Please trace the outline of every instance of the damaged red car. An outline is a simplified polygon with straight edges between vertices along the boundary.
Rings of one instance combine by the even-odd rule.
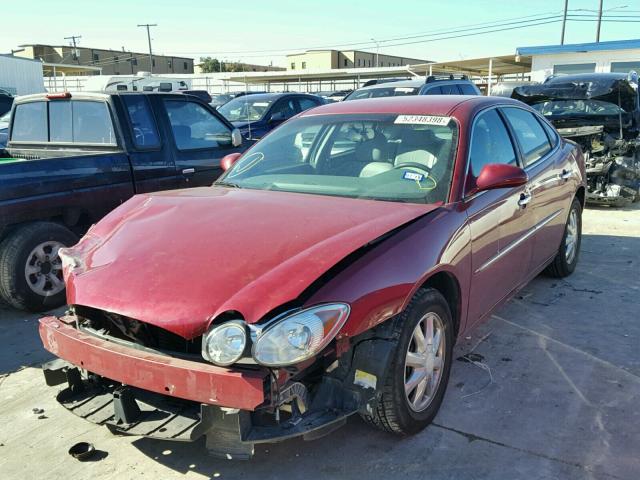
[[[521,102],[502,98],[443,96],[377,99],[332,104],[306,111],[272,132],[241,156],[234,153],[224,159],[225,175],[211,187],[137,195],[96,224],[76,246],[61,251],[70,309],[64,316],[40,319],[40,334],[45,348],[59,358],[43,367],[48,385],[63,385],[57,400],[71,412],[120,433],[175,440],[194,440],[205,435],[208,449],[227,458],[250,458],[255,444],[300,436],[311,440],[344,424],[348,416],[358,413],[373,426],[398,434],[412,434],[426,427],[438,412],[448,382],[454,343],[544,269],[554,276],[569,276],[577,264],[581,238],[581,213],[586,196],[583,158],[575,143],[562,139],[544,118]]]

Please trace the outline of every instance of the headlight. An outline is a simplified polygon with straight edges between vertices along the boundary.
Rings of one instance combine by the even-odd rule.
[[[225,366],[232,364],[241,358],[245,350],[247,338],[245,324],[240,321],[231,321],[215,327],[210,330],[203,336],[202,345],[202,356],[207,360],[218,365]]]
[[[322,350],[336,335],[347,319],[350,309],[347,304],[326,304],[297,312],[277,322],[272,326],[268,327],[258,338],[254,346],[253,355],[258,363],[268,366],[283,366],[295,364],[310,358]]]

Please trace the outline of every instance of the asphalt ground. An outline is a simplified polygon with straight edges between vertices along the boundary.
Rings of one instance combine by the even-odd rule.
[[[456,346],[455,359],[472,351],[476,362],[455,361],[443,406],[433,425],[414,437],[398,438],[371,429],[355,416],[344,428],[310,443],[296,439],[278,444],[258,446],[252,462],[224,461],[208,456],[203,443],[179,443],[110,435],[107,429],[84,422],[55,403],[55,390],[45,385],[39,365],[51,356],[40,347],[36,316],[0,306],[0,478],[7,480],[31,478],[62,479],[184,478],[301,479],[330,478],[365,479],[369,478],[488,479],[640,479],[640,205],[624,209],[588,208],[583,217],[583,244],[578,268],[570,278],[559,280],[541,276]],[[82,463],[69,456],[66,451],[77,441],[91,441],[99,451],[92,461]]]

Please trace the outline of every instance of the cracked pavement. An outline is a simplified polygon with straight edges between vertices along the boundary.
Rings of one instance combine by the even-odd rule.
[[[111,435],[106,428],[89,424],[56,405],[54,391],[46,386],[37,365],[51,357],[41,348],[37,332],[37,317],[0,306],[0,406],[0,477],[4,479],[55,478],[208,478],[279,479],[324,478],[360,478],[500,479],[612,479],[635,480],[640,478],[640,245],[640,205],[624,209],[590,208],[584,212],[584,235],[580,261],[574,276],[561,280],[539,277],[455,347],[454,359],[473,351],[473,361],[455,361],[444,404],[433,425],[416,436],[400,439],[371,429],[353,416],[345,427],[313,443],[295,439],[278,444],[258,446],[252,462],[230,462],[208,457],[203,443],[174,443]],[[91,441],[101,453],[97,461],[80,463],[66,454],[70,446],[79,441]],[[44,409],[44,419],[33,412],[34,408]]]

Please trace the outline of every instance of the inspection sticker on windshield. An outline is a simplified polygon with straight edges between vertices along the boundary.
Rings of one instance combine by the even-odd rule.
[[[428,125],[447,126],[451,118],[447,116],[419,115],[399,115],[394,122],[396,124],[417,124]]]
[[[415,182],[420,182],[424,179],[424,175],[415,172],[405,171],[403,174],[402,178],[406,180],[417,181]]]

